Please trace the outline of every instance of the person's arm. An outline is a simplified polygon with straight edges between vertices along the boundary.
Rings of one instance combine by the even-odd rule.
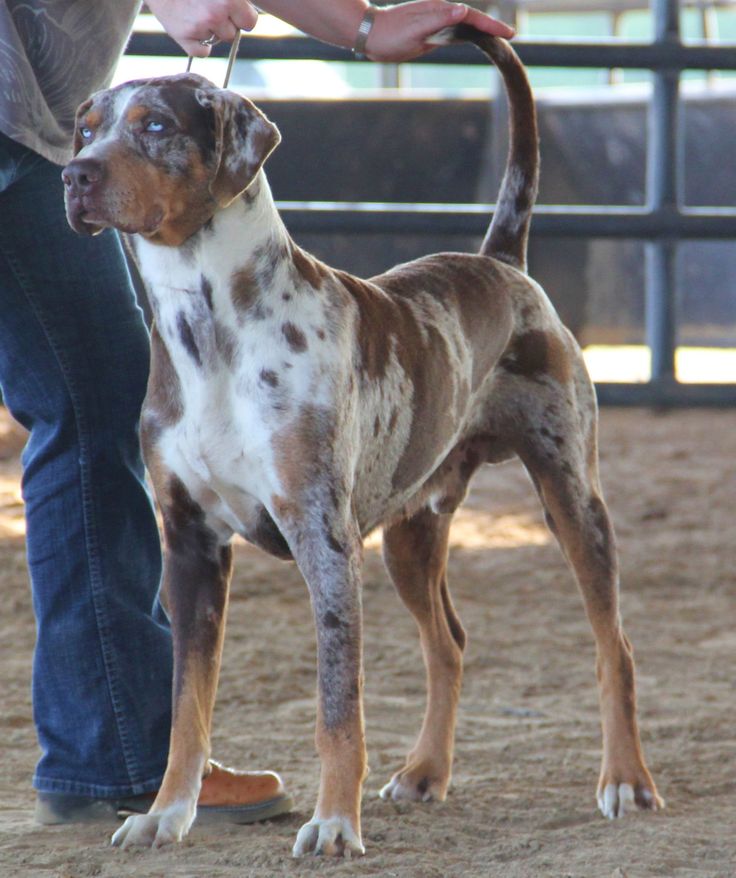
[[[395,62],[409,60],[434,48],[426,42],[431,35],[446,27],[463,21],[487,33],[508,38],[515,34],[512,28],[466,5],[445,0],[416,0],[412,2],[382,8],[375,7],[375,19],[365,46],[365,53],[370,60]],[[360,24],[370,4],[364,0],[259,0],[260,7],[318,39],[348,48],[355,46]]]
[[[465,5],[444,0],[417,0],[385,8],[375,7],[375,20],[366,42],[365,53],[373,61],[403,61],[423,54],[433,48],[425,43],[428,37],[445,27],[463,21],[485,32],[504,37],[513,37],[513,30],[503,23]],[[213,36],[222,41],[232,42],[238,29],[251,30],[257,21],[257,9],[247,0],[147,0],[147,5],[168,32],[189,55],[203,57],[209,55],[210,47],[201,45],[201,41]],[[360,24],[370,4],[365,0],[259,0],[260,7],[318,39],[348,48],[355,46]]]

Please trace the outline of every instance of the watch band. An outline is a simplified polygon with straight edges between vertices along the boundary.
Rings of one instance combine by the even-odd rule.
[[[354,57],[359,60],[366,60],[365,50],[368,37],[372,29],[374,23],[376,11],[375,7],[369,5],[366,10],[359,26],[353,50]]]

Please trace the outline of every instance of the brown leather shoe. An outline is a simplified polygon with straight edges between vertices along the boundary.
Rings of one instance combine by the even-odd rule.
[[[224,766],[210,759],[198,800],[196,823],[225,822],[243,824],[265,820],[289,812],[293,807],[293,800],[286,792],[282,781],[278,774],[270,771],[241,772]]]
[[[285,791],[280,777],[275,772],[238,772],[210,760],[198,801],[196,822],[205,824],[222,823],[244,824],[261,821],[287,813],[293,808],[293,800]],[[134,814],[147,813],[157,794],[149,793],[127,797],[107,799],[59,793],[37,792],[35,815],[36,822],[44,825],[104,821],[111,821]]]

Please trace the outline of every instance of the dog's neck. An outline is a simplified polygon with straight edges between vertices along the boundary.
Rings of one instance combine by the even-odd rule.
[[[218,237],[226,241],[242,241],[244,249],[239,254],[246,258],[274,241],[286,246],[291,240],[275,205],[265,173],[261,169],[247,189],[226,208],[218,210],[195,236],[194,244],[202,251],[211,246],[209,238]]]
[[[250,267],[255,271],[266,262],[272,265],[289,260],[293,244],[277,210],[264,172],[260,171],[246,191],[227,206],[219,210],[192,235],[178,246],[163,246],[137,234],[134,238],[136,252],[142,276],[147,283],[150,295],[156,299],[157,290],[182,286],[182,277],[227,277],[247,273]]]

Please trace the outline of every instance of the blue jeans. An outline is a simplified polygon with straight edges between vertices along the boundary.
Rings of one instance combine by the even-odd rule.
[[[37,790],[103,797],[134,795],[158,788],[165,768],[170,728],[172,651],[168,622],[158,600],[161,566],[159,537],[139,450],[138,419],[148,374],[148,334],[135,299],[117,235],[109,230],[94,239],[74,235],[65,219],[60,168],[0,134],[0,384],[7,408],[31,433],[22,457],[27,530],[27,551],[37,629],[32,692],[34,716],[42,754],[33,781]]]

